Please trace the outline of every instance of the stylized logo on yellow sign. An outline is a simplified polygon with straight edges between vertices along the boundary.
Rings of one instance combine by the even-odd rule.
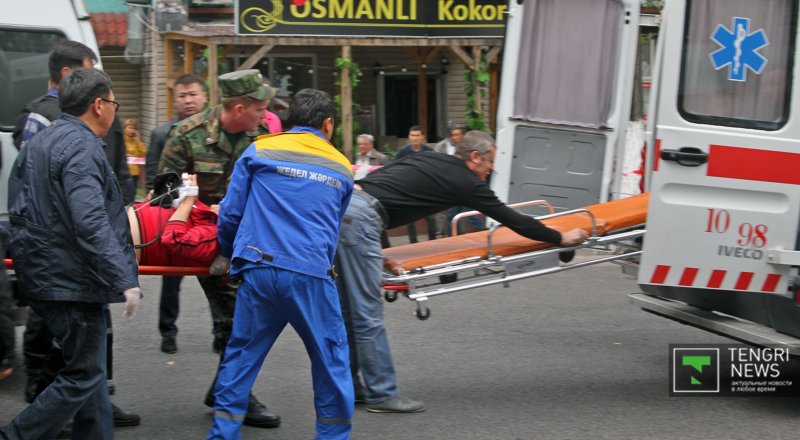
[[[273,28],[278,24],[287,24],[282,18],[284,9],[282,0],[272,0],[272,11],[270,12],[258,7],[253,7],[245,9],[240,16],[241,26],[247,30],[256,33],[265,32]]]
[[[315,35],[392,36],[438,37],[469,36],[503,37],[508,0],[237,0],[237,33],[243,35],[264,34],[287,35]]]

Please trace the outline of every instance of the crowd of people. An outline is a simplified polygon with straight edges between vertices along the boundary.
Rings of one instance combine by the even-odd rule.
[[[587,234],[578,228],[562,234],[498,201],[486,181],[492,170],[496,147],[490,135],[453,126],[447,139],[429,148],[422,127],[410,127],[407,144],[392,159],[375,149],[375,138],[367,133],[357,136],[358,153],[352,163],[330,142],[335,127],[333,98],[321,90],[305,89],[293,94],[285,129],[266,108],[276,92],[256,70],[242,70],[218,76],[222,103],[209,109],[204,80],[190,73],[174,82],[176,118],[154,129],[146,152],[133,119],[121,124],[111,78],[93,66],[97,56],[80,43],[60,42],[50,55],[51,83],[46,95],[31,103],[20,118],[18,134],[20,152],[9,183],[10,245],[20,288],[31,307],[24,343],[28,406],[0,430],[0,435],[13,440],[57,437],[112,439],[114,427],[140,424],[140,418],[111,404],[113,343],[108,303],[124,302],[125,316],[134,316],[141,298],[137,264],[208,266],[210,275],[197,277],[211,309],[215,349],[221,357],[203,402],[215,410],[208,439],[237,439],[242,424],[269,429],[279,426],[282,419],[254,396],[251,390],[267,354],[286,325],[291,325],[304,342],[311,362],[318,439],[348,439],[355,404],[363,404],[371,413],[413,413],[425,410],[425,404],[400,394],[383,317],[381,282],[386,229],[409,225],[409,240],[416,242],[415,220],[427,219],[429,239],[445,234],[445,219],[462,209],[478,210],[526,237],[568,247],[582,242]],[[180,277],[163,277],[159,313],[162,352],[177,353]],[[0,335],[0,380],[12,372],[14,343]],[[149,193],[143,201],[133,204],[133,174]],[[5,306],[8,286],[4,269],[0,275],[0,307]],[[7,326],[0,314],[0,333]]]

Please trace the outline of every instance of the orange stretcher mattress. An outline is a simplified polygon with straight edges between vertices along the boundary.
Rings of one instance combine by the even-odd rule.
[[[191,276],[195,275],[202,276],[209,276],[208,267],[190,267],[168,266],[139,266],[139,275],[150,275],[173,276]],[[13,260],[9,259],[4,259],[4,263],[9,270],[14,268]]]
[[[383,251],[385,269],[391,273],[399,273],[421,267],[447,263],[473,257],[488,258],[488,230],[389,248]],[[644,224],[646,219],[649,194],[645,193],[619,200],[583,207],[594,214],[598,236]],[[498,228],[492,236],[494,256],[509,256],[552,247],[550,243],[535,241],[521,236],[507,228]],[[589,216],[585,213],[577,213],[543,220],[547,226],[562,232],[581,227],[591,235],[592,225]]]

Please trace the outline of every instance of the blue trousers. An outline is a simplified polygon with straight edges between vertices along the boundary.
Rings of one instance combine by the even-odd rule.
[[[381,244],[382,221],[378,213],[360,197],[360,193],[356,190],[346,211],[345,220],[340,227],[339,244],[337,251],[337,267],[341,274],[337,280],[344,316],[353,332],[352,338],[355,342],[354,358],[364,380],[367,403],[380,403],[398,396],[399,392],[388,337],[383,320],[382,276],[383,260]]]
[[[69,421],[73,420],[73,439],[84,439],[101,440],[113,438],[113,419],[106,381],[107,329],[106,311],[108,305],[95,303],[42,301],[32,301],[31,306],[43,319],[52,333],[55,341],[62,348],[65,365],[50,385],[8,425],[0,429],[0,433],[9,439],[53,439]]]
[[[290,324],[303,341],[311,361],[313,386],[315,399],[317,440],[345,440],[349,438],[354,407],[353,385],[350,372],[347,339],[337,292],[333,280],[323,279],[273,267],[248,269],[241,273],[242,281],[237,293],[232,334],[227,345],[215,389],[215,413],[214,422],[207,439],[239,439],[241,426],[247,411],[250,391],[267,354],[286,325]]]

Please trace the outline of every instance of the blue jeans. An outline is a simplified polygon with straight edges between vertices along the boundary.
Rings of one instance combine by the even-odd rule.
[[[8,425],[0,429],[0,433],[10,439],[29,439],[54,438],[69,421],[73,421],[73,439],[113,439],[113,419],[106,381],[107,330],[106,314],[107,305],[98,303],[31,301],[31,306],[44,320],[62,351],[65,365],[51,384]]]
[[[350,375],[347,338],[334,282],[330,279],[323,279],[287,270],[267,266],[241,271],[242,283],[238,290],[232,331],[219,372],[215,390],[215,419],[207,439],[240,439],[239,431],[248,408],[250,392],[267,354],[287,324],[291,325],[303,341],[311,361],[314,395],[315,399],[317,440],[345,440],[349,438],[354,407],[353,386]]]
[[[343,317],[352,330],[356,353],[352,357],[357,360],[357,366],[361,373],[366,387],[366,401],[371,404],[380,403],[398,396],[395,371],[383,318],[382,277],[383,259],[381,251],[381,240],[382,222],[378,213],[367,205],[365,201],[355,192],[346,211],[345,218],[340,228],[337,264],[340,276],[337,280],[343,308]]]

